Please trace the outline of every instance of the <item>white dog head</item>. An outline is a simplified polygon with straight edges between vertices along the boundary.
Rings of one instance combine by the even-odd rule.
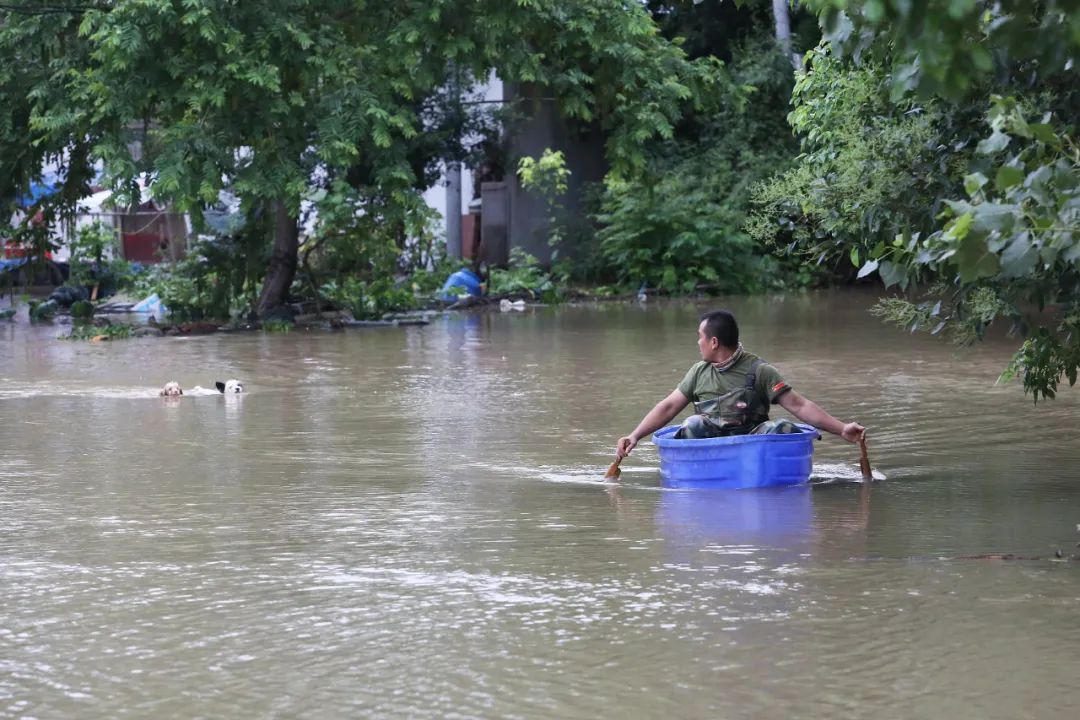
[[[165,384],[159,394],[163,397],[174,397],[183,395],[183,392],[178,382],[174,381],[170,381]]]
[[[219,381],[214,384],[220,393],[226,394],[241,393],[243,392],[243,386],[242,382],[236,379],[229,379],[224,382]]]

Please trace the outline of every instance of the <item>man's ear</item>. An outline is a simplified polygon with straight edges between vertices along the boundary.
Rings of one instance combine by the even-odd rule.
[[[225,385],[222,381],[218,381],[214,383],[216,387],[220,393],[224,393],[225,391]]]

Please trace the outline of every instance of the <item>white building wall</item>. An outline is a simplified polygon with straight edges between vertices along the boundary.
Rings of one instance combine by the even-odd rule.
[[[432,208],[437,211],[442,219],[442,227],[441,232],[445,233],[445,220],[447,212],[447,203],[446,174],[444,169],[437,183],[423,193],[424,201]],[[485,102],[494,103],[500,103],[504,100],[503,87],[502,81],[492,73],[486,83],[474,88],[470,94]],[[463,167],[461,174],[461,205],[459,212],[464,215],[468,212],[468,205],[473,197],[473,180],[471,168]]]

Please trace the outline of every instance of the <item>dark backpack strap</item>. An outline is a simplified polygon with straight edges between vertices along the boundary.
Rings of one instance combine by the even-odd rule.
[[[762,364],[761,358],[757,358],[752,361],[750,368],[745,377],[745,382],[744,389],[754,390],[756,383],[756,375],[758,367]]]
[[[768,398],[758,394],[756,388],[756,378],[759,367],[764,361],[757,357],[752,363],[750,368],[746,376],[744,390],[752,399],[749,417],[750,425],[753,426],[768,419]]]

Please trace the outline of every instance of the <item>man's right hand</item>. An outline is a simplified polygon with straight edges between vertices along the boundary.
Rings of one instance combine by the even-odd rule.
[[[840,434],[842,438],[852,443],[856,443],[865,438],[866,428],[855,422],[843,424],[841,433]]]
[[[641,437],[646,437],[672,420],[690,403],[688,399],[680,390],[675,389],[671,394],[659,403],[642,419],[629,436],[619,438],[616,450],[619,459],[626,457],[636,446]]]

